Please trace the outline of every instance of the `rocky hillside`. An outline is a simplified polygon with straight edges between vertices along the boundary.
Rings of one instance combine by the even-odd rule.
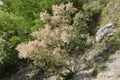
[[[100,24],[101,25],[97,27],[99,28],[96,34],[96,42],[92,48],[88,51],[87,51],[85,55],[84,54],[82,60],[84,60],[86,62],[90,69],[86,70],[88,71],[82,70],[78,71],[75,75],[74,79],[70,79],[73,80],[120,80],[120,51],[119,53],[120,47],[120,36],[119,38],[120,32],[120,0],[110,0],[107,5],[103,8],[101,16]]]
[[[106,5],[104,5],[100,15],[100,19],[98,25],[96,25],[95,35],[91,37],[92,42],[93,40],[93,45],[88,49],[85,52],[85,54],[81,55],[75,59],[71,60],[71,65],[68,66],[67,69],[65,68],[60,71],[59,70],[59,74],[52,75],[45,79],[46,80],[120,80],[120,0],[106,0]],[[34,74],[33,75],[31,70],[30,70],[26,71],[25,75],[21,75],[23,71],[22,70],[20,75],[20,71],[17,75],[17,77],[14,77],[11,79],[15,80],[42,80],[43,75],[41,76],[41,75],[39,70],[36,71],[38,72]],[[33,78],[37,76],[40,76],[42,77],[38,78],[40,77],[35,78]],[[22,77],[20,78],[18,79],[18,77]],[[31,74],[30,72],[31,71]]]

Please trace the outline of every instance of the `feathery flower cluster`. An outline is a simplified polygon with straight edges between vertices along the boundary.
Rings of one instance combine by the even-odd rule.
[[[52,8],[53,14],[51,17],[50,15],[45,12],[47,11],[40,13],[40,17],[43,22],[45,22],[49,21],[50,24],[54,26],[58,26],[62,24],[67,24],[67,25],[71,23],[72,18],[71,15],[75,13],[76,13],[77,10],[78,9],[73,7],[73,3],[71,2],[68,3],[64,5],[65,4],[60,4],[59,6],[57,5],[53,5]]]
[[[22,43],[18,45],[16,49],[19,51],[19,57],[22,58],[28,58],[29,57],[30,58],[38,56],[36,54],[40,53],[38,52],[46,48],[46,44],[42,41],[41,42],[37,40],[33,40],[35,41],[30,41],[27,43]]]
[[[36,37],[37,39],[38,40],[30,41],[27,43],[22,43],[18,45],[16,49],[19,51],[19,57],[22,58],[29,58],[35,61],[33,62],[37,65],[39,64],[41,59],[44,58],[46,60],[48,60],[48,55],[50,60],[55,59],[53,60],[58,62],[62,60],[60,59],[66,54],[67,56],[67,50],[63,48],[66,45],[70,43],[71,31],[73,30],[73,26],[71,24],[72,19],[73,21],[73,16],[70,15],[74,15],[76,13],[77,9],[73,7],[73,3],[68,2],[70,3],[66,4],[60,4],[59,6],[57,5],[53,5],[52,7],[53,15],[49,15],[46,11],[41,13],[40,14],[40,19],[45,23],[45,27],[40,29],[39,30],[32,33],[32,35]]]
[[[55,27],[57,28],[51,29],[51,28],[47,26],[48,27],[44,26],[46,27],[37,31],[33,32],[33,36],[37,37],[38,40],[44,40],[47,44],[52,45],[53,44],[57,44],[61,42],[62,43],[69,43],[70,41],[69,42],[70,34],[70,33],[72,30],[73,29],[72,26],[62,25],[59,27]]]
[[[50,20],[50,16],[51,15],[47,14],[46,10],[45,12],[41,12],[42,15],[40,15],[42,21],[44,22],[48,22]]]

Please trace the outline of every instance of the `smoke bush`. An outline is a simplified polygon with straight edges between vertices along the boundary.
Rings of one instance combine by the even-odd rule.
[[[27,42],[26,43],[22,43],[18,45],[16,49],[19,51],[19,54],[18,54],[20,58],[28,58],[33,60],[35,65],[46,68],[45,67],[47,66],[49,68],[52,66],[57,66],[65,63],[70,50],[73,50],[70,48],[66,48],[67,46],[71,47],[71,45],[71,44],[75,37],[73,39],[72,37],[77,33],[74,30],[74,25],[72,24],[76,24],[74,22],[74,17],[77,12],[77,8],[75,8],[73,7],[73,3],[70,2],[66,4],[54,5],[52,7],[52,15],[48,14],[47,11],[43,12],[40,13],[40,18],[44,23],[44,28],[39,29],[39,30],[32,33],[32,35],[36,37],[36,40]],[[78,41],[81,42],[81,43],[78,44],[82,44],[82,39],[79,41],[80,37],[77,41]],[[79,46],[76,45],[72,46],[73,48],[75,46],[79,47]],[[83,45],[80,46],[80,47],[83,46]],[[79,34],[78,36],[80,36]]]

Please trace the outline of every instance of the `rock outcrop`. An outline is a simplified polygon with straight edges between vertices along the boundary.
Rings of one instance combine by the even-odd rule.
[[[112,32],[113,32],[114,24],[113,23],[109,23],[107,24],[98,30],[96,34],[96,42],[98,42],[102,39],[105,34],[111,31]]]
[[[32,68],[34,67],[26,67],[28,68],[24,68],[20,70],[20,71],[15,74],[15,76],[10,80],[43,80],[44,72],[37,68],[35,69]]]
[[[111,55],[109,59],[106,63],[106,65],[105,63],[106,67],[104,71],[103,71],[98,74],[96,79],[94,80],[120,80],[120,51],[117,51],[115,54]]]
[[[94,68],[93,68],[88,70],[84,70],[78,71],[75,75],[73,79],[70,80],[91,80],[95,78],[92,76],[92,74],[94,70]]]

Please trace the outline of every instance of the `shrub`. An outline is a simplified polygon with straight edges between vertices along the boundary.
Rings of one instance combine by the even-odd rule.
[[[93,1],[86,3],[83,5],[83,10],[86,15],[87,15],[88,19],[86,21],[88,28],[87,26],[87,30],[90,35],[95,35],[96,30],[95,32],[97,26],[99,25],[100,15],[101,15],[102,7],[100,4],[100,1],[95,1],[93,0]]]
[[[1,31],[5,33],[6,33],[5,38],[1,38],[5,41],[5,45],[3,50],[0,51],[2,51],[1,53],[2,55],[0,56],[5,57],[2,61],[4,61],[2,65],[1,63],[0,71],[4,69],[3,68],[7,70],[9,69],[7,68],[11,68],[7,66],[9,66],[12,65],[10,66],[21,64],[19,63],[18,62],[19,59],[18,58],[17,50],[15,50],[16,45],[23,41],[28,41],[26,40],[31,39],[30,31],[29,26],[29,25],[26,20],[22,17],[17,16],[13,14],[6,13],[2,13],[1,11],[0,16],[0,31]],[[0,37],[3,36],[2,32],[0,36]],[[10,44],[6,44],[6,42],[8,43]],[[3,42],[2,44],[4,44]]]
[[[6,34],[5,32],[0,31],[0,69],[1,69],[2,66],[6,63],[10,56],[9,55],[6,51],[9,50],[9,43],[5,40]],[[1,71],[2,70],[0,70],[0,71]]]
[[[9,37],[5,39],[9,42],[10,42],[11,47],[15,47],[19,42],[20,44],[20,40],[22,42],[23,41],[27,41],[25,40],[30,39],[30,34],[29,36],[30,31],[29,27],[30,27],[29,23],[27,23],[27,21],[22,17],[17,16],[13,14],[5,13],[0,13],[0,30],[1,30],[7,34],[6,36]]]
[[[89,20],[89,16],[84,13],[83,11],[79,11],[76,15],[75,13],[74,22],[74,24],[73,25],[77,27],[74,29],[79,30],[81,30],[77,32],[84,34],[88,33],[88,29],[87,22]]]
[[[86,46],[87,47],[89,46],[85,43],[87,43],[86,38],[82,37],[82,35],[80,36],[78,32],[80,30],[76,31],[74,28],[74,24],[76,25],[78,24],[74,22],[74,17],[77,12],[77,8],[75,8],[73,7],[73,3],[70,2],[66,4],[54,5],[52,7],[52,15],[48,14],[47,11],[43,12],[40,13],[40,18],[43,22],[45,26],[37,31],[33,32],[32,35],[36,37],[36,40],[22,43],[17,46],[16,48],[19,52],[19,54],[18,54],[20,58],[28,58],[32,60],[34,64],[45,69],[50,69],[48,68],[59,66],[65,64],[67,60],[68,56],[68,53],[69,55],[72,50],[73,52],[77,50],[81,52],[85,50]]]

